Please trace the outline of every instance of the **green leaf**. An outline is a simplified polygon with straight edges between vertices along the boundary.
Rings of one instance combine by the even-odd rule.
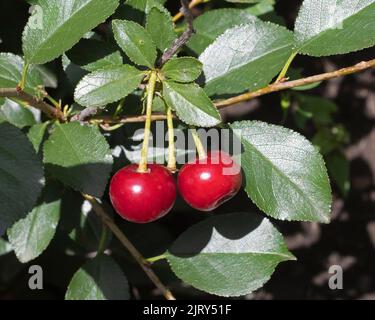
[[[163,52],[168,48],[169,48],[176,38],[176,35],[174,31],[174,27],[171,15],[154,7],[150,11],[147,17],[146,29],[153,41],[159,49]]]
[[[44,161],[49,171],[65,184],[77,190],[97,197],[101,197],[106,186],[112,166],[113,161],[108,143],[97,127],[95,126],[82,125],[77,122],[72,122],[67,124],[57,125],[54,131],[44,145]]]
[[[121,269],[113,259],[104,255],[102,255],[88,262],[79,270],[74,275],[68,287],[65,298],[67,300],[126,300],[130,299],[129,288],[128,283]]]
[[[152,107],[153,112],[165,113],[167,109],[167,107],[165,101],[159,96],[155,96],[153,102],[153,109]]]
[[[43,65],[35,65],[37,66],[32,66],[39,72],[43,82],[44,86],[50,88],[57,88],[58,84],[58,80],[56,74],[45,66]],[[28,78],[30,75],[31,74],[28,74]]]
[[[110,67],[96,71],[85,76],[77,85],[74,96],[76,102],[83,106],[98,107],[117,101],[125,97],[137,88],[144,76],[145,73],[129,65],[122,65],[124,66]]]
[[[306,113],[310,114],[315,124],[318,126],[331,124],[333,121],[332,114],[338,111],[337,105],[333,102],[331,100],[316,96],[300,94],[296,95],[298,101],[299,107]]]
[[[0,88],[16,88],[20,81],[22,77],[22,73],[24,62],[22,58],[18,56],[11,53],[0,53]],[[31,66],[28,71],[28,74],[25,85],[25,91],[31,94],[35,94],[36,92],[35,88],[39,86],[43,85],[43,80],[41,75],[39,71],[36,67]]]
[[[11,244],[19,261],[23,263],[26,263],[38,257],[46,249],[53,238],[54,237],[60,216],[60,198],[56,188],[49,186],[45,190],[43,200],[28,214],[26,218],[20,220],[11,227],[8,231],[8,237]]]
[[[284,220],[313,221],[328,223],[330,219],[330,210],[332,198],[329,180],[323,159],[311,143],[301,135],[286,128],[255,121],[234,122],[231,127],[237,137],[241,139],[244,150],[241,159],[241,164],[245,177],[245,189],[251,199],[260,209],[273,218]]]
[[[119,0],[40,0],[38,4],[40,7],[30,18],[25,28],[23,35],[23,51],[27,62],[35,64],[43,64],[56,58],[66,51],[73,47],[83,35],[104,21],[114,13],[119,4]]]
[[[237,26],[230,29],[216,39],[202,54],[199,59],[203,63],[203,67],[206,83],[205,91],[210,95],[229,94],[237,93],[247,90],[255,90],[269,84],[273,77],[281,70],[291,53],[293,44],[293,34],[285,28],[271,23],[255,20],[253,23]]]
[[[137,22],[142,25],[144,25],[146,21],[146,17],[149,13],[151,9],[155,7],[161,11],[168,13],[168,11],[162,6],[162,1],[156,0],[126,0],[123,6],[116,16],[116,18],[127,20],[131,20]]]
[[[49,125],[49,122],[43,122],[45,123],[37,124],[31,127],[27,135],[28,138],[32,144],[36,152],[39,153],[44,138],[46,133],[46,131]]]
[[[0,118],[8,122],[21,129],[25,127],[31,126],[35,124],[36,122],[35,118],[32,112],[28,108],[21,105],[11,100],[6,99],[4,104],[0,108]]]
[[[69,238],[75,242],[83,251],[85,254],[95,252],[98,250],[99,245],[103,245],[104,250],[110,245],[112,238],[112,233],[107,232],[106,239],[103,244],[100,244],[104,226],[102,221],[94,211],[91,204],[86,200],[81,203],[77,203],[74,207],[76,197],[70,195],[68,200],[70,205],[69,212],[73,211],[74,218],[72,217],[70,221],[73,222],[72,228],[69,232]],[[78,195],[80,200],[82,199],[82,195]],[[67,214],[64,218],[68,218]],[[113,212],[109,211],[110,215]]]
[[[207,11],[198,17],[193,22],[195,33],[188,42],[187,46],[197,54],[201,54],[209,45],[215,41],[217,37],[224,33],[228,29],[241,24],[251,23],[255,21],[257,17],[243,10],[231,8],[226,8],[224,9],[219,9]]]
[[[79,66],[83,69],[90,72],[96,71],[105,68],[113,66],[119,66],[123,64],[123,59],[119,50],[116,50],[115,46],[105,42],[93,39],[82,39],[79,43],[66,53],[66,55],[72,63]]]
[[[162,4],[162,1],[156,0],[126,0],[125,4],[135,10],[143,12],[147,14],[151,11],[151,9],[155,7],[160,10],[165,10]]]
[[[225,215],[213,216],[190,228],[179,237],[167,253],[167,258],[174,273],[185,282],[201,290],[217,295],[229,297],[248,294],[264,285],[269,280],[277,265],[281,262],[295,259],[286,246],[281,235],[269,220],[256,214],[239,213]]]
[[[343,153],[339,152],[334,152],[329,154],[325,157],[326,159],[328,169],[330,177],[331,177],[338,187],[343,196],[346,197],[351,188],[350,179],[350,163]]]
[[[320,152],[321,154],[326,155],[331,152],[341,147],[345,144],[349,142],[349,134],[344,126],[341,124],[334,125],[332,124],[329,126],[319,127],[317,132],[312,139],[312,142]]]
[[[200,61],[192,57],[182,57],[180,58],[175,58],[170,60],[163,66],[162,71],[164,76],[178,82],[192,82],[196,80],[202,72],[202,65]]]
[[[282,22],[283,18],[280,19],[280,18],[275,11],[276,0],[259,0],[261,1],[257,1],[257,4],[250,6],[246,9],[247,12],[257,16],[262,16],[262,19],[266,21],[276,22],[278,20],[282,20],[278,22]]]
[[[115,40],[116,40],[118,44],[131,60],[136,64],[153,68],[157,55],[156,47],[147,31],[140,25],[132,21],[120,20],[114,20],[112,23]]]
[[[82,78],[88,74],[88,72],[83,69],[79,66],[76,65],[70,61],[66,54],[63,54],[61,60],[63,69],[65,73],[70,84],[74,87],[76,87],[78,83],[82,80]]]
[[[178,117],[184,122],[188,124],[203,127],[212,127],[218,125],[221,121],[220,114],[212,102],[198,85],[194,84],[181,84],[170,81],[163,81],[163,97],[168,105],[174,110],[176,111]]]
[[[38,159],[33,147],[24,134],[17,128],[7,123],[0,123],[0,204],[0,235],[2,235],[7,228],[20,219],[25,217],[31,210],[36,202],[43,185],[43,169],[41,161]]]
[[[0,257],[9,253],[13,251],[12,247],[9,242],[6,241],[2,238],[0,238]]]
[[[301,8],[296,22],[295,33],[297,48],[299,52],[313,56],[325,56],[339,54],[343,54],[367,48],[375,45],[375,0],[363,0],[359,1],[345,0],[305,0]]]

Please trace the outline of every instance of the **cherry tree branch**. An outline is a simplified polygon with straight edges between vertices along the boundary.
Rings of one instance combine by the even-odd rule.
[[[182,5],[180,13],[181,12],[182,12],[186,19],[188,26],[187,30],[183,32],[181,36],[177,39],[174,42],[170,48],[166,50],[160,59],[158,63],[160,67],[162,66],[176,54],[189,40],[193,34],[194,33],[193,22],[194,18],[193,15],[190,10],[188,0],[181,0],[181,5]]]
[[[329,72],[300,79],[291,81],[281,82],[274,83],[256,91],[246,93],[224,100],[215,102],[215,106],[219,109],[226,107],[258,97],[275,92],[281,91],[314,83],[332,79],[360,72],[375,67],[375,59],[361,62],[353,66],[344,68],[331,72]]]
[[[314,83],[328,80],[360,72],[375,67],[375,59],[367,61],[364,61],[352,66],[333,71],[296,80],[274,83],[255,91],[246,93],[223,100],[213,102],[219,110],[220,109],[242,102],[275,92],[281,91]],[[64,116],[62,112],[45,102],[24,92],[18,88],[12,88],[10,89],[0,89],[0,97],[16,98],[22,100],[39,109],[50,117],[63,120]],[[140,123],[146,120],[146,116],[140,115],[142,116],[126,116],[115,118],[108,116],[93,116],[87,120],[107,124],[116,124],[121,123],[125,124],[130,123]],[[153,121],[165,120],[168,118],[164,115],[153,115],[151,119]]]
[[[15,98],[21,100],[45,113],[45,114],[51,118],[60,119],[64,120],[64,115],[62,111],[56,108],[42,100],[38,98],[27,93],[19,87],[15,88],[0,88],[0,97]]]
[[[269,85],[256,91],[246,93],[223,100],[214,102],[214,105],[219,109],[231,106],[235,104],[253,99],[265,95],[275,92],[281,91],[314,83],[332,79],[360,72],[375,67],[375,59],[372,60],[364,61],[353,66],[340,69],[335,71],[312,76],[296,80],[276,83]],[[99,116],[91,119],[93,120],[108,124],[125,123],[136,123],[145,121],[145,116],[113,118],[109,116]],[[168,118],[164,115],[152,115],[152,121],[166,120]]]
[[[198,5],[202,3],[208,2],[210,0],[193,0],[189,5],[189,9],[191,9]],[[180,11],[180,12],[176,14],[173,18],[173,22],[177,22],[179,20],[183,17],[185,13],[182,11]]]
[[[95,107],[88,107],[86,108],[75,115],[71,118],[71,121],[83,121],[88,118],[96,115],[100,109],[101,108]]]
[[[135,247],[131,242],[124,234],[115,223],[96,199],[89,195],[83,194],[83,196],[92,206],[94,211],[108,228],[117,238],[121,243],[129,252],[144,271],[149,278],[162,293],[167,300],[175,300],[175,298],[169,289],[163,284],[159,278],[150,267],[150,264]]]
[[[146,116],[144,115],[140,115],[142,116],[123,116],[115,118],[111,116],[95,116],[87,120],[91,122],[96,122],[110,125],[113,124],[120,124],[137,123],[141,123],[146,121]],[[166,115],[158,114],[153,114],[151,118],[151,121],[160,121],[167,120],[167,116]]]

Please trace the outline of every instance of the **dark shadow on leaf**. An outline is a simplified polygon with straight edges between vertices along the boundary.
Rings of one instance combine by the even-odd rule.
[[[178,257],[187,258],[198,255],[207,245],[211,240],[214,229],[223,237],[229,240],[238,240],[244,237],[258,228],[264,218],[260,215],[253,213],[236,213],[232,214],[215,216],[201,222],[191,228],[179,237],[169,251],[172,254]]]
[[[144,24],[146,19],[146,15],[143,11],[136,9],[130,5],[123,3],[118,8],[114,16],[114,19],[131,20],[138,23],[142,25]]]
[[[101,197],[103,194],[109,179],[110,174],[112,170],[112,163],[92,163],[86,164],[70,167],[64,167],[57,165],[47,163],[46,168],[49,172],[64,184],[69,186],[78,191],[97,197]]]
[[[87,274],[91,276],[102,293],[104,297],[108,300],[123,300],[127,298],[128,292],[128,285],[126,279],[121,270],[118,266],[113,259],[105,255],[101,255],[86,263],[82,268]]]
[[[117,47],[115,45],[94,39],[81,39],[78,44],[76,44],[73,48],[69,50],[66,54],[70,61],[79,66],[85,66],[92,63],[96,62],[118,51]]]

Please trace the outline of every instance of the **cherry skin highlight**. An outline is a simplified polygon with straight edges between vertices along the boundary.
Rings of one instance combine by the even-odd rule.
[[[133,164],[123,168],[116,173],[113,177],[110,184],[110,198],[113,206],[120,216],[129,221],[137,223],[148,223],[160,218],[167,214],[172,208],[176,199],[176,184],[172,175],[167,169],[160,165],[154,164],[149,164],[147,173],[141,173],[137,171],[138,165]]]
[[[183,166],[179,173],[178,180],[178,188],[182,197],[192,207],[201,211],[212,211],[236,195],[240,189],[242,184],[242,175],[241,168],[235,163],[230,155],[222,151],[214,151],[207,154],[206,159],[197,159]]]

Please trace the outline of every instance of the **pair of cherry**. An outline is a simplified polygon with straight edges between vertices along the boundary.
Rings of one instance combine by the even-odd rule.
[[[145,223],[153,221],[167,214],[172,208],[176,199],[177,189],[175,181],[171,172],[161,165],[151,164],[148,168],[148,172],[144,173],[138,172],[138,165],[129,165],[118,171],[113,177],[110,184],[110,198],[115,209],[124,219],[138,223]],[[184,200],[192,207],[201,211],[211,211],[237,194],[242,184],[242,174],[240,168],[227,153],[220,151],[214,151],[207,154],[206,159],[197,159],[183,166],[179,173],[177,183],[179,191]]]

